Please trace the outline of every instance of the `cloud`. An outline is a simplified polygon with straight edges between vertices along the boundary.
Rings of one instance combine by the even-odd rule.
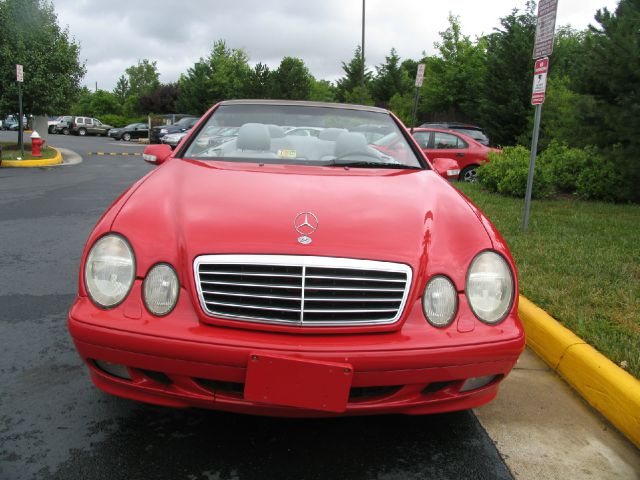
[[[361,39],[361,16],[362,2],[357,0],[239,0],[224,2],[208,0],[161,0],[138,2],[130,0],[111,0],[105,3],[91,0],[53,0],[61,26],[68,25],[70,32],[81,44],[81,58],[86,59],[87,70],[85,85],[111,90],[126,68],[144,58],[157,61],[162,82],[171,82],[201,57],[207,56],[216,40],[224,38],[229,46],[246,50],[253,64],[261,62],[276,68],[283,56],[301,57],[316,77],[333,80],[342,75],[341,62],[349,60]],[[420,58],[422,51],[434,52],[433,44],[447,25],[448,13],[459,15],[464,34],[473,36],[491,32],[498,24],[500,17],[506,15],[516,6],[523,8],[525,0],[499,0],[492,2],[479,2],[475,0],[451,0],[447,2],[427,2],[423,0],[366,0],[366,34],[365,45],[367,64],[370,68],[383,62],[390,49],[394,46],[402,58]],[[604,6],[615,9],[616,0],[564,0],[559,2],[558,25],[570,23],[581,29],[591,22],[596,10]]]

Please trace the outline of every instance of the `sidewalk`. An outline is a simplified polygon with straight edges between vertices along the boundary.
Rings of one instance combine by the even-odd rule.
[[[527,347],[510,376],[503,383],[496,399],[488,404],[475,410],[475,414],[496,445],[515,478],[524,480],[567,479],[640,479],[640,451],[605,419],[594,410],[553,371]]]

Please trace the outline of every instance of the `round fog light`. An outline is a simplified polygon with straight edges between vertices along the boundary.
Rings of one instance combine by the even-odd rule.
[[[143,296],[144,302],[148,310],[153,314],[157,316],[164,316],[171,312],[177,303],[180,287],[177,275],[173,268],[169,264],[161,263],[151,268],[143,283]]]

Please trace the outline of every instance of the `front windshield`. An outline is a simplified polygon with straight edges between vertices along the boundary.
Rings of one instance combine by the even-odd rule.
[[[360,110],[347,108],[300,105],[255,104],[226,104],[219,106],[195,137],[191,139],[183,157],[205,160],[221,159],[228,161],[331,166],[348,166],[366,168],[422,168],[421,164],[390,115],[384,112]],[[386,135],[392,135],[396,141],[389,146],[373,143]],[[308,133],[301,136],[303,130]]]

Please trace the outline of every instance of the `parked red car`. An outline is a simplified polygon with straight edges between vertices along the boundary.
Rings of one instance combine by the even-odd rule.
[[[485,146],[467,135],[461,133],[443,129],[429,128],[414,128],[413,135],[421,148],[429,158],[434,158],[438,157],[455,159],[460,166],[460,170],[459,180],[469,182],[475,182],[476,173],[475,170],[481,163],[489,161],[488,155],[490,151],[497,152],[501,150]]]
[[[143,158],[160,166],[128,189],[106,212],[90,235],[82,257],[78,295],[67,317],[70,334],[96,385],[104,391],[131,399],[174,407],[197,407],[276,416],[317,416],[390,413],[423,414],[472,408],[490,401],[524,349],[524,330],[517,316],[518,287],[514,262],[500,234],[474,205],[436,172],[400,121],[387,110],[371,107],[311,102],[234,100],[217,104],[200,120],[174,152],[166,145],[148,145]],[[389,128],[397,137],[393,155],[368,145],[362,125]],[[197,140],[211,126],[239,127],[237,139],[212,146]],[[322,128],[317,137],[286,136],[282,126],[310,126]]]

